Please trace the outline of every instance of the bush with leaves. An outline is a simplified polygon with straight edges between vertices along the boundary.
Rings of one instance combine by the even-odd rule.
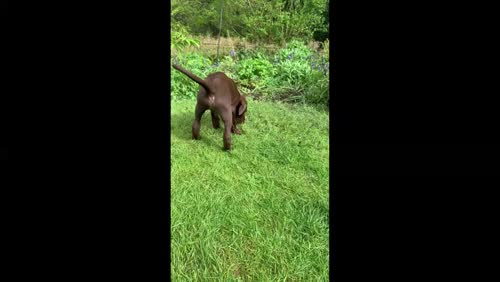
[[[215,63],[211,66],[211,72],[222,72],[226,74],[226,75],[234,80],[238,79],[237,70],[236,71],[237,65],[237,60],[231,56],[222,56],[219,60],[218,64],[216,61],[217,61],[216,57],[212,58]]]
[[[265,96],[277,100],[292,102],[297,102],[326,105],[328,100],[329,92],[328,61],[320,53],[316,53],[300,41],[291,41],[287,46],[278,51],[274,59],[275,75],[266,81],[263,91]]]
[[[184,74],[174,69],[171,69],[171,100],[184,99],[195,99],[200,85],[193,81]],[[172,63],[178,64],[200,77],[204,78],[210,73],[212,72],[212,63],[210,59],[203,56],[203,55],[195,53],[191,53],[187,54],[181,54],[173,59]]]
[[[262,56],[257,56],[256,58],[252,58],[246,59],[239,61],[237,68],[238,78],[242,83],[253,86],[254,85],[259,84],[259,82],[264,82],[275,75],[275,70],[272,64],[269,60]]]
[[[329,50],[330,48],[329,39],[327,39],[321,44],[322,50],[321,52],[328,61],[329,59]]]
[[[178,26],[177,30],[172,30],[171,33],[171,46],[170,44],[171,49],[179,49],[185,47],[193,46],[198,47],[200,46],[200,41],[196,39],[190,37],[188,33],[184,27]]]
[[[312,51],[304,42],[296,40],[292,40],[283,48],[278,51],[275,60],[279,62],[288,61],[292,60],[293,61],[304,61],[308,59],[312,55]]]

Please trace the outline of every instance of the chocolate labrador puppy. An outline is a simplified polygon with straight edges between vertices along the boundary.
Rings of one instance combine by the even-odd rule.
[[[174,64],[173,67],[177,70],[183,73],[201,86],[197,96],[197,102],[195,110],[195,119],[192,128],[192,133],[193,139],[200,139],[200,135],[201,117],[208,108],[211,112],[212,122],[214,128],[220,128],[219,115],[222,119],[225,127],[223,138],[224,150],[231,150],[231,132],[240,135],[241,131],[235,126],[245,122],[245,113],[247,109],[247,103],[245,97],[239,93],[233,80],[228,77],[222,72],[218,72],[210,74],[204,80],[178,65]]]

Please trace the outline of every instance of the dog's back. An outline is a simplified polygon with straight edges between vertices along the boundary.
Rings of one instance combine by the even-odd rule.
[[[206,76],[208,77],[204,80],[212,87],[213,87],[215,93],[213,93],[214,95],[219,96],[239,94],[237,91],[236,85],[232,79],[231,79],[226,75],[222,72],[216,72]]]

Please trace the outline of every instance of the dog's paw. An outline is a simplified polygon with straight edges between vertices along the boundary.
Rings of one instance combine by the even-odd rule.
[[[228,140],[229,139],[225,139],[224,142],[224,147],[223,145],[224,150],[228,151],[231,150],[231,144],[230,139]]]

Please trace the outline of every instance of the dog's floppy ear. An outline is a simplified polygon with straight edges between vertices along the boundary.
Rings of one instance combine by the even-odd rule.
[[[240,97],[240,103],[238,111],[238,115],[240,116],[245,112],[247,107],[246,99],[242,94]]]

